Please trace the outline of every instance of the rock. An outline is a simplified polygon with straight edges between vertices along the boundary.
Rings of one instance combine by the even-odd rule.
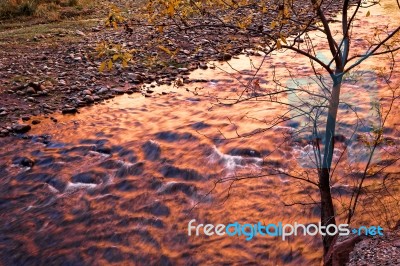
[[[180,87],[180,86],[184,86],[184,83],[182,78],[177,78],[175,81],[175,86]]]
[[[77,109],[74,107],[66,107],[62,109],[62,114],[73,114],[77,113]]]
[[[208,67],[206,63],[202,62],[200,62],[199,67],[199,68],[204,70],[208,69]]]
[[[39,120],[32,120],[32,124],[35,125],[39,124],[41,121]]]
[[[141,75],[137,74],[131,74],[130,76],[132,83],[137,84],[139,84],[143,82],[143,77]]]
[[[161,154],[161,150],[160,146],[157,142],[150,140],[148,141],[142,145],[142,147],[145,159],[147,160],[154,161],[159,159]]]
[[[78,183],[95,184],[99,184],[106,181],[107,177],[107,174],[105,173],[94,171],[89,171],[87,172],[83,172],[72,176],[71,181],[74,183]]]
[[[125,90],[121,88],[122,89],[116,88],[111,90],[113,91],[111,92],[113,92],[118,95],[121,95],[125,93]]]
[[[102,30],[98,27],[94,27],[90,30],[92,30],[92,32],[98,32]]]
[[[120,168],[116,173],[116,176],[120,178],[124,178],[130,175],[134,175],[133,176],[142,174],[144,170],[144,164],[143,162],[139,162],[135,164],[130,166],[125,165]]]
[[[33,159],[26,157],[14,157],[13,160],[13,164],[20,165],[26,167],[32,167],[35,163]]]
[[[24,133],[28,132],[31,128],[31,126],[26,124],[17,124],[13,126],[12,127],[12,131],[16,133]]]
[[[2,111],[1,113],[0,111],[0,116],[5,116],[9,113],[6,111]]]
[[[112,150],[111,152],[111,148],[103,145],[99,145],[96,147],[96,151],[100,153],[107,154],[111,154]]]
[[[345,265],[349,260],[349,256],[350,254],[353,250],[356,244],[361,241],[364,237],[363,236],[355,235],[351,235],[344,239],[341,239],[337,237],[334,241],[334,243],[330,248],[327,253],[324,259],[325,263],[328,265],[336,265],[334,266]]]
[[[97,92],[97,94],[104,94],[108,92],[108,89],[104,87],[100,88]]]
[[[228,53],[224,53],[219,55],[218,59],[224,61],[230,60],[232,57],[232,55]]]
[[[22,116],[21,120],[22,118],[22,121],[29,121],[31,119],[30,116]]]
[[[8,130],[3,129],[1,130],[0,131],[0,137],[4,137],[8,135],[9,131],[8,133]]]
[[[84,98],[84,100],[88,103],[94,103],[94,98],[92,96],[88,95],[87,94]]]
[[[184,72],[188,72],[190,70],[187,68],[178,68],[178,72],[180,73]]]
[[[139,87],[135,86],[131,87],[128,91],[133,91],[131,92],[137,93],[141,91],[141,89]]]
[[[235,156],[250,157],[257,157],[261,158],[262,156],[261,152],[248,148],[234,148],[229,151],[228,150],[228,154]]]
[[[86,95],[91,95],[92,94],[90,90],[85,90],[81,92],[83,93],[81,94]]]
[[[26,90],[26,93],[29,94],[35,94],[36,92],[34,88],[30,87],[29,86]]]
[[[85,37],[86,35],[86,34],[79,30],[76,30],[75,33],[80,36]]]
[[[86,101],[76,100],[76,106],[81,107],[83,107],[87,105],[88,103]]]

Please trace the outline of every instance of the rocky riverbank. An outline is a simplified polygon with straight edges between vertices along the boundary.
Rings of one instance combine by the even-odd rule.
[[[392,265],[400,265],[400,220],[398,225],[395,229],[391,231],[386,233],[383,237],[379,237],[367,238],[356,244],[353,250],[350,254],[349,259],[348,266],[375,265],[375,266]]]
[[[360,236],[356,235],[346,236],[340,236],[336,242],[332,247],[324,260],[334,266],[340,266],[344,265],[353,266],[377,265],[375,266],[392,265],[400,265],[400,220],[395,227],[390,230],[385,231],[384,236]]]

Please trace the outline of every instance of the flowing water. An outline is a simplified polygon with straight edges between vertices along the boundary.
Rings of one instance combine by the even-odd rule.
[[[196,219],[196,224],[279,222],[317,223],[319,219],[319,206],[306,204],[318,200],[317,188],[305,182],[282,175],[268,175],[272,169],[287,173],[310,173],[310,179],[314,180],[312,151],[309,136],[297,132],[306,122],[301,119],[288,121],[264,131],[280,115],[290,116],[294,113],[282,105],[256,99],[233,105],[218,105],[218,100],[229,103],[228,97],[237,99],[255,72],[253,65],[260,65],[264,57],[247,57],[243,55],[226,63],[215,62],[217,69],[197,70],[190,75],[190,79],[207,81],[191,83],[183,87],[161,86],[154,89],[153,98],[137,94],[120,96],[105,103],[82,109],[79,115],[56,116],[57,123],[45,119],[29,133],[30,137],[11,137],[0,139],[0,262],[5,265],[84,265],[88,264],[189,265],[254,265],[320,265],[322,253],[320,237],[291,236],[286,242],[274,237],[256,237],[249,242],[242,237],[213,236],[188,236],[187,228],[189,220]],[[367,154],[366,147],[360,139],[370,131],[370,126],[377,122],[371,107],[375,101],[381,101],[384,107],[388,107],[390,92],[388,88],[376,74],[376,66],[384,66],[382,57],[373,59],[358,71],[357,83],[350,76],[344,86],[343,99],[356,107],[358,117],[363,122],[356,131],[354,137],[339,141],[335,153],[336,161],[347,144],[347,149],[333,179],[333,195],[338,206],[349,199],[353,185]],[[400,186],[398,176],[392,175],[385,180],[390,188],[378,196],[366,197],[356,216],[355,224],[382,225],[385,229],[399,219],[400,208],[397,200]],[[266,59],[258,76],[260,93],[274,87],[273,76],[287,84],[295,82],[306,83],[311,74],[308,61],[291,53],[278,53]],[[399,155],[399,108],[395,105],[388,119],[385,140],[379,147],[374,161],[387,162]],[[356,50],[367,45],[364,38],[374,23],[397,17],[388,11],[395,9],[384,1],[382,6],[371,9],[371,20],[354,28]],[[355,114],[344,104],[340,111],[340,125],[338,130],[342,137],[349,136],[358,120]],[[382,179],[370,179],[365,182],[372,190]],[[387,168],[384,172],[397,172],[400,164],[396,163]],[[325,44],[314,32],[309,35],[324,48]],[[297,96],[288,93],[286,101],[295,103]],[[397,68],[391,86],[399,84]],[[261,174],[265,177],[238,180],[234,178],[256,176]],[[24,156],[35,162],[33,168]],[[373,202],[377,207],[366,207]]]

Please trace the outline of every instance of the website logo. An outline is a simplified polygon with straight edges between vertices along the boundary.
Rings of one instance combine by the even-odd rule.
[[[236,236],[245,238],[246,241],[250,241],[256,236],[265,236],[278,237],[284,241],[290,236],[306,235],[313,236],[319,235],[323,236],[328,235],[333,236],[337,234],[344,236],[352,234],[357,235],[383,236],[383,228],[380,226],[361,226],[358,228],[350,229],[348,224],[344,224],[323,226],[320,222],[317,224],[307,224],[307,225],[295,222],[292,224],[283,224],[282,222],[265,224],[261,222],[253,224],[245,223],[247,224],[241,224],[237,222],[226,224],[219,224],[215,225],[211,224],[196,224],[196,220],[192,219],[188,224],[188,236],[198,236],[203,235],[210,236],[215,235],[222,236],[226,235],[230,237]]]

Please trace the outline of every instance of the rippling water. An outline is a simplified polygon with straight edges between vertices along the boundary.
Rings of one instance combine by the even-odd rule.
[[[312,148],[306,136],[294,134],[304,120],[288,122],[265,132],[243,138],[234,138],[266,127],[266,122],[282,112],[282,107],[262,101],[249,101],[233,106],[216,106],[214,96],[224,97],[237,94],[254,73],[248,57],[242,56],[229,62],[242,74],[232,70],[228,64],[217,64],[217,70],[198,70],[191,74],[191,79],[206,79],[207,83],[195,83],[178,88],[164,86],[155,88],[154,97],[146,98],[140,95],[121,96],[102,104],[82,109],[80,114],[75,116],[57,116],[58,123],[45,119],[29,133],[30,137],[11,137],[0,139],[0,262],[5,265],[54,265],[119,264],[200,265],[235,264],[240,265],[265,264],[320,265],[322,255],[321,240],[317,237],[298,237],[283,241],[270,237],[257,237],[247,242],[241,237],[187,236],[187,223],[196,218],[197,223],[264,222],[310,223],[319,221],[319,208],[314,206],[284,206],[296,202],[306,202],[318,196],[314,187],[280,175],[230,182],[235,176],[252,176],[268,172],[270,168],[286,171],[302,171],[313,167],[309,156]],[[344,98],[356,105],[367,124],[358,130],[357,134],[365,134],[366,128],[375,121],[370,112],[372,101],[388,95],[386,89],[366,66],[364,75],[358,83],[347,82],[344,87]],[[362,162],[365,148],[357,139],[353,139],[334,179],[333,193],[337,204],[348,199],[353,180],[347,178],[348,171],[357,171],[357,165]],[[400,210],[391,196],[381,194],[382,206],[389,206],[391,210],[362,209],[354,222],[358,224],[392,223],[400,219]],[[399,137],[398,122],[399,109],[397,105],[389,119],[385,143],[379,148],[377,161],[391,160],[398,152]],[[261,86],[270,86],[272,73],[270,65],[281,66],[307,74],[301,64],[302,60],[288,53],[279,54],[262,69],[260,82]],[[352,129],[356,118],[343,107],[340,112],[341,118],[339,132],[346,136]],[[389,178],[392,185],[388,192],[396,195],[399,191],[398,180]],[[374,19],[385,19],[382,9],[377,9]],[[344,149],[343,142],[339,140],[336,156]],[[399,170],[399,164],[394,164],[387,171]],[[260,57],[252,57],[254,65],[260,64]],[[367,184],[372,187],[379,181],[368,180]],[[224,178],[226,182],[214,186],[215,182]],[[365,202],[375,202],[375,198],[365,198]],[[276,74],[286,76],[288,72],[283,71]],[[360,34],[367,33],[360,28]]]

